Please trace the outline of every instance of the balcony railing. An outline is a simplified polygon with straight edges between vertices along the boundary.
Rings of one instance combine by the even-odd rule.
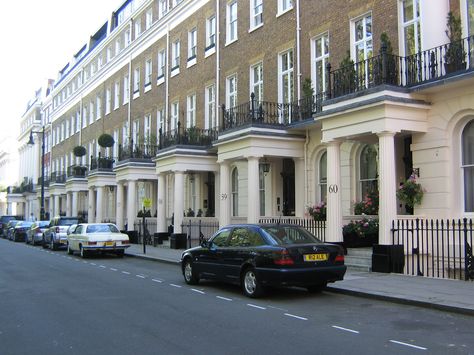
[[[101,171],[112,171],[113,167],[114,159],[111,157],[101,157],[101,156],[100,152],[98,157],[95,157],[91,156],[90,159],[90,171],[96,170]]]
[[[68,167],[67,172],[67,177],[70,178],[85,178],[87,175],[87,167],[85,166],[76,165],[72,165]]]
[[[146,144],[131,144],[129,145],[119,145],[119,156],[118,160],[121,161],[129,159],[151,159],[155,157],[158,149],[158,145]]]
[[[44,182],[44,186],[47,187],[49,186],[50,181],[49,177],[45,176]],[[41,186],[41,183],[42,179],[40,176],[37,181],[37,185],[40,186]]]
[[[182,128],[180,122],[177,123],[178,128],[176,129],[165,132],[164,133],[160,127],[159,134],[159,149],[163,149],[168,147],[180,145],[193,146],[206,147],[211,146],[212,142],[217,139],[217,129],[203,129],[195,127],[186,128]]]
[[[66,173],[64,172],[53,172],[51,173],[50,182],[53,183],[64,184],[66,180]]]

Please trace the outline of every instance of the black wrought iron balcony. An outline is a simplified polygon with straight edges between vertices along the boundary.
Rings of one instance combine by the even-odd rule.
[[[253,92],[250,101],[246,103],[226,109],[224,105],[222,107],[222,122],[221,131],[225,131],[231,129],[244,126],[250,126],[255,125],[275,127],[283,127],[299,117],[299,107],[297,103],[279,103],[263,101],[257,101]]]
[[[51,173],[50,182],[53,183],[64,184],[66,180],[66,173],[64,172],[53,172]]]
[[[158,149],[158,145],[148,144],[131,144],[129,145],[119,145],[119,156],[118,160],[121,161],[131,159],[151,159],[156,156]]]
[[[48,177],[45,177],[44,182],[44,186],[47,187],[49,186],[50,181]],[[40,176],[37,181],[37,185],[40,186],[41,186],[41,183],[42,179]]]
[[[87,167],[85,166],[76,165],[72,165],[68,167],[67,172],[67,178],[85,178],[87,175]]]
[[[114,159],[111,157],[102,157],[100,153],[98,157],[95,157],[91,156],[90,159],[90,169],[89,173],[95,170],[100,171],[112,171],[113,167]]]
[[[178,128],[170,131],[164,132],[160,128],[159,133],[159,149],[163,149],[168,147],[181,145],[190,146],[207,147],[212,145],[212,141],[217,140],[217,129],[203,129],[195,127],[186,128],[182,128],[180,122],[177,123]]]

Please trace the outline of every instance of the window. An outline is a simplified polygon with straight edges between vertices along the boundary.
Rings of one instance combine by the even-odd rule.
[[[227,229],[223,230],[212,239],[213,245],[217,246],[218,247],[223,247],[227,245],[227,240],[230,234],[231,230],[232,229]]]
[[[281,14],[290,10],[293,8],[293,1],[291,0],[278,0],[278,14]]]
[[[76,133],[79,133],[81,125],[80,127],[80,119],[81,119],[80,115],[80,111],[78,110],[76,113]]]
[[[178,40],[172,43],[172,66],[171,70],[173,71],[174,70],[179,69],[180,61],[180,41]]]
[[[95,116],[94,117],[95,110],[95,106],[93,101],[91,101],[89,107],[90,108],[89,111],[89,124],[92,124],[94,122]]]
[[[372,16],[368,15],[355,21],[354,24],[354,37],[355,61],[360,62],[372,57],[373,53],[372,32]]]
[[[324,152],[321,157],[319,161],[319,175],[318,179],[319,191],[319,201],[326,201],[327,193],[327,152]]]
[[[134,94],[139,93],[140,87],[140,69],[138,66],[134,71],[134,81],[133,90]]]
[[[474,121],[470,121],[463,130],[462,135],[462,162],[461,166],[464,183],[464,211],[470,213],[474,212]]]
[[[255,101],[257,105],[261,102],[263,101],[263,64],[260,62],[251,67],[250,75],[251,79],[251,83],[250,92],[255,94]]]
[[[238,195],[239,189],[238,182],[238,169],[234,168],[232,172],[232,216],[238,216]]]
[[[216,19],[214,15],[207,19],[206,26],[206,50],[211,49],[209,48],[215,47],[216,39]]]
[[[402,8],[402,17],[403,39],[405,56],[409,56],[421,52],[421,45],[420,4],[419,0],[403,0],[401,8]]]
[[[145,86],[146,86],[151,84],[152,74],[152,60],[150,59],[146,61],[145,66]]]
[[[122,145],[125,146],[129,146],[129,142],[128,135],[129,127],[128,122],[127,120],[122,128]]]
[[[96,120],[100,119],[102,114],[102,99],[99,93],[96,98]]]
[[[238,227],[233,230],[231,237],[228,242],[228,247],[246,247],[263,245],[265,244],[261,237],[257,231],[250,228],[242,227]]]
[[[168,10],[168,0],[159,0],[158,4],[158,8],[159,18],[161,18],[167,14]]]
[[[111,47],[110,45],[107,49],[107,62],[109,62],[113,57],[112,45]]]
[[[124,36],[124,47],[130,46],[129,45],[131,41],[131,34],[129,29],[125,31]]]
[[[293,66],[293,50],[290,50],[280,55],[280,66],[279,71],[280,75],[279,86],[279,92],[280,102],[285,103],[289,103],[293,102],[293,77],[294,73]]]
[[[152,9],[148,9],[150,10],[147,10],[146,15],[145,29],[147,30],[152,26],[153,20],[153,16]]]
[[[109,86],[106,90],[106,101],[105,110],[105,114],[109,114],[111,110],[111,89]]]
[[[321,93],[326,91],[326,76],[327,78],[326,68],[329,58],[329,37],[327,33],[318,37],[312,41],[313,63],[312,62],[313,78],[312,78],[315,88],[315,93]]]
[[[116,55],[120,53],[121,49],[121,46],[120,39],[117,39],[115,43],[115,53]]]
[[[120,84],[117,80],[115,83],[114,92],[114,109],[118,109],[119,105],[119,101],[120,93],[119,94],[120,88]]]
[[[359,166],[360,170],[360,198],[363,199],[368,193],[372,192],[377,191],[378,187],[378,170],[377,165],[378,145],[366,145],[363,149],[360,156]]]
[[[233,1],[227,5],[227,15],[226,20],[227,26],[226,24],[227,31],[226,36],[227,34],[226,40],[227,44],[237,40],[237,1]]]
[[[179,102],[173,102],[171,105],[171,118],[170,116],[171,121],[171,125],[170,129],[174,131],[177,127],[177,125],[179,117]]]
[[[138,19],[135,23],[135,39],[136,39],[140,36],[141,32],[141,21]]]
[[[233,76],[228,77],[226,81],[226,104],[227,108],[232,108],[236,106],[237,104],[237,79],[236,75],[231,75]]]
[[[151,144],[151,114],[149,114],[144,117],[144,143],[148,145],[149,144]],[[147,148],[148,147],[144,148],[147,149]]]
[[[163,108],[157,110],[157,137],[160,137],[160,128],[162,133],[166,132],[166,123],[165,119],[164,110]],[[157,143],[159,143],[158,141]]]
[[[123,104],[127,104],[129,102],[130,92],[130,87],[129,76],[127,73],[124,77],[123,94]]]
[[[140,138],[139,133],[140,124],[139,120],[136,120],[132,122],[132,142],[134,145],[138,145],[140,144],[139,139]]]
[[[205,88],[205,94],[205,129],[214,128],[217,126],[215,111],[215,85],[211,85]]]
[[[85,105],[84,103],[82,112],[83,116],[82,123],[82,128],[85,128],[87,125],[87,120],[88,122],[87,116],[88,118],[88,113],[86,103]]]
[[[196,124],[196,107],[195,102],[196,104],[196,97],[194,93],[193,95],[189,95],[187,98],[187,108],[186,123],[186,127],[189,128],[194,127]]]
[[[160,84],[160,83],[164,81],[165,72],[166,68],[166,51],[167,50],[163,49],[158,53],[158,84]],[[160,82],[160,79],[162,79],[162,81]]]
[[[115,144],[113,146],[113,157],[118,157],[119,155],[119,146],[118,142],[119,138],[119,131],[118,129],[114,130],[113,135],[113,136]]]
[[[251,4],[250,8],[251,14],[250,13],[251,22],[250,20],[251,25],[251,29],[261,26],[263,23],[263,0],[251,0]]]
[[[197,32],[196,28],[193,28],[188,34],[188,62],[191,60],[196,58],[197,50]]]

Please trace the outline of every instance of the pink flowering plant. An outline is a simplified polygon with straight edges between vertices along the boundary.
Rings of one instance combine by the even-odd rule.
[[[378,234],[379,226],[379,222],[377,218],[365,218],[365,217],[360,220],[351,220],[348,224],[343,226],[343,235],[349,235],[354,234],[359,237],[363,238],[370,235]]]
[[[421,203],[424,193],[424,191],[420,183],[416,181],[417,176],[413,173],[404,183],[400,185],[396,195],[398,199],[409,207],[412,208],[417,204]]]
[[[307,213],[314,218],[315,221],[324,221],[326,220],[327,206],[325,201],[323,201],[318,204],[313,206],[311,206],[307,207]]]
[[[363,200],[354,204],[354,214],[357,215],[378,215],[379,201],[379,197],[378,190],[376,190],[368,193]]]

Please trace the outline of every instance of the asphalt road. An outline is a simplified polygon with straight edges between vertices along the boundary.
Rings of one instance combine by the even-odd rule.
[[[131,258],[119,259],[111,255],[82,259],[78,256],[69,257],[65,251],[52,251],[0,239],[0,355],[29,354],[290,354],[474,354],[474,317],[330,293],[310,294],[302,289],[273,290],[265,298],[254,300],[244,297],[238,287],[203,281],[196,287],[187,287],[177,266]]]

